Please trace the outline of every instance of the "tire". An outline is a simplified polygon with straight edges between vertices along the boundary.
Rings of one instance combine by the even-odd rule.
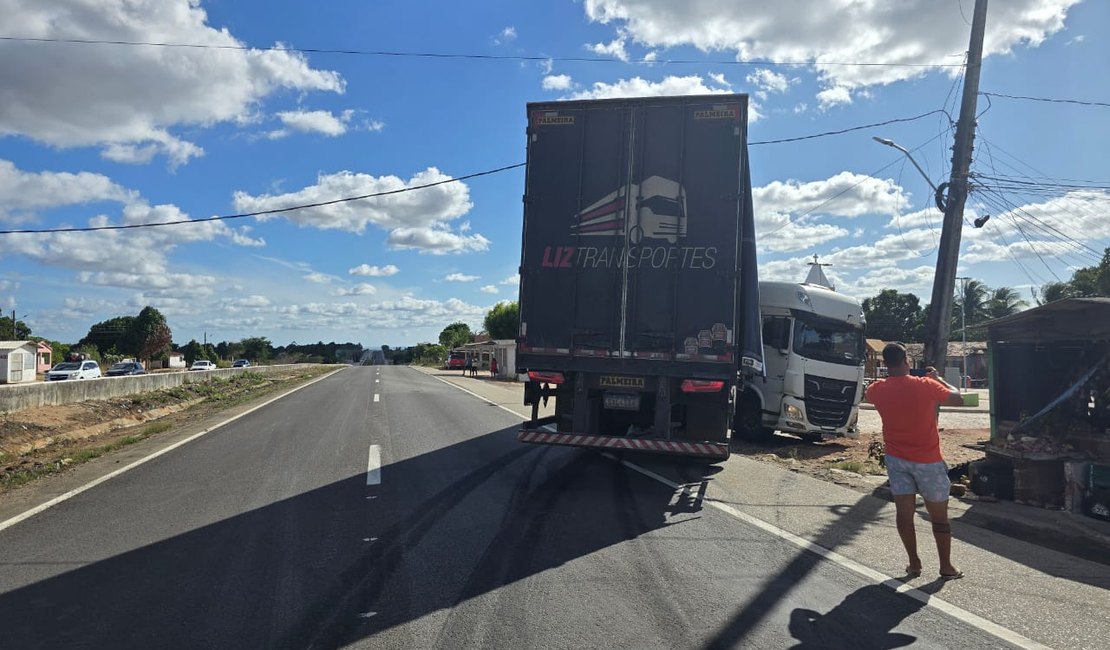
[[[740,439],[750,442],[763,444],[771,441],[774,435],[775,429],[762,425],[762,415],[759,400],[753,396],[744,395],[739,402],[733,421],[733,431]]]

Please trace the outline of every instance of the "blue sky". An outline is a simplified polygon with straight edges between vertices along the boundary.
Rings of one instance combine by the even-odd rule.
[[[3,37],[157,42],[208,46],[190,48],[0,40],[0,230],[191,220],[393,190],[519,163],[525,158],[525,103],[563,98],[726,92],[750,93],[753,103],[752,142],[804,136],[945,110],[956,117],[973,0],[909,0],[900,3],[719,1],[613,0],[271,3],[254,0],[69,0],[47,3],[0,0]],[[517,297],[523,169],[402,194],[269,217],[101,232],[0,235],[0,307],[27,322],[37,336],[76,342],[93,323],[153,305],[165,312],[176,342],[266,336],[275,343],[333,341],[399,345],[435,339],[444,325],[460,318],[477,327],[493,303]],[[926,182],[899,153],[870,139],[885,136],[909,148],[935,184],[947,180],[952,135],[946,115],[934,115],[835,136],[751,147],[762,278],[801,280],[807,255],[819,254],[840,290],[864,298],[886,287],[930,296],[940,218]],[[975,162],[980,188],[969,199],[968,216],[993,215],[983,230],[965,228],[960,274],[1024,291],[1093,263],[1110,241],[1109,107],[980,96]],[[1110,5],[1090,0],[995,0],[989,8],[982,92],[1110,102],[1105,68]],[[440,58],[311,52],[318,49],[462,54],[520,58]]]

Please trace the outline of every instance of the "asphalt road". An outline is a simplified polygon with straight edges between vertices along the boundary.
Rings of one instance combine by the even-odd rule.
[[[336,648],[663,648],[796,647],[802,648],[1007,647],[997,636],[790,543],[779,536],[608,458],[578,449],[519,445],[514,439],[519,417],[418,370],[400,367],[357,367],[338,373],[0,532],[0,648]],[[666,470],[689,485],[703,485],[722,468],[670,460]]]

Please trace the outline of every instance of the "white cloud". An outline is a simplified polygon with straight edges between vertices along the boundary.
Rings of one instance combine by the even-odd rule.
[[[113,182],[107,176],[86,172],[73,173],[63,172],[29,172],[18,169],[12,162],[0,159],[0,221],[19,222],[35,219],[34,211],[70,205],[77,205],[100,201],[127,202],[136,198],[136,193],[125,189]]]
[[[511,42],[517,38],[517,32],[514,26],[507,26],[499,32],[498,36],[494,38],[494,44],[499,45]]]
[[[451,182],[411,191],[258,217],[263,220],[281,217],[303,226],[363,233],[367,226],[373,225],[389,231],[389,244],[398,249],[414,249],[435,253],[479,251],[488,249],[489,240],[479,234],[463,235],[451,231],[447,223],[467,213],[472,206],[467,185],[461,182]],[[253,212],[398,190],[444,181],[451,179],[433,166],[405,181],[395,176],[375,176],[347,171],[320,175],[316,183],[299,191],[276,195],[265,194],[256,196],[240,191],[234,194],[235,209],[240,212]]]
[[[811,61],[824,87],[835,91],[824,96],[821,104],[842,103],[857,89],[915,78],[927,73],[929,68],[894,66],[855,66],[835,65],[842,62],[907,63],[959,63],[949,55],[966,50],[968,26],[955,3],[938,4],[927,0],[908,0],[904,2],[806,2],[768,3],[757,0],[686,0],[584,0],[585,13],[591,21],[613,25],[618,36],[655,49],[692,45],[706,52],[730,52],[743,61],[762,59],[773,60]],[[1012,0],[991,5],[983,55],[1007,53],[1019,45],[1036,46],[1063,28],[1066,12],[1080,0]],[[951,75],[959,69],[946,68]]]
[[[719,73],[709,73],[707,76],[720,86],[728,88],[731,88],[731,84],[727,80],[723,74]]]
[[[762,99],[766,99],[770,93],[784,94],[791,85],[798,83],[798,78],[791,79],[784,75],[765,68],[759,68],[746,76],[745,80],[757,88],[756,95]]]
[[[562,74],[558,75],[548,75],[543,78],[542,87],[546,90],[568,90],[573,87],[573,83],[572,79],[569,75]]]
[[[792,179],[785,181],[775,181],[753,190],[753,199],[757,216],[771,212],[790,213],[818,210],[817,214],[825,214],[844,217],[856,217],[875,214],[892,215],[909,205],[909,197],[902,188],[889,179],[880,179],[847,171],[843,171],[827,179],[807,182]]]
[[[447,275],[444,279],[450,282],[471,282],[480,279],[480,276],[474,275],[469,275],[455,272]]]
[[[334,295],[341,296],[348,296],[371,295],[376,293],[376,289],[373,285],[366,283],[360,283],[348,288],[340,288],[335,291]]]
[[[400,271],[397,266],[390,264],[381,267],[362,264],[348,270],[348,274],[359,276],[384,277],[395,275]]]
[[[91,45],[44,46],[40,43],[6,43],[0,60],[0,137],[18,135],[56,147],[102,146],[106,157],[121,162],[143,162],[160,153],[176,166],[204,153],[201,148],[171,133],[171,128],[204,127],[223,122],[245,123],[251,120],[260,103],[279,89],[301,93],[313,91],[344,92],[344,82],[336,72],[313,69],[303,55],[285,50],[118,47]],[[0,0],[0,10],[7,32],[33,38],[92,38],[131,41],[155,40],[236,48],[243,45],[228,29],[208,26],[206,13],[197,0],[178,0],[122,2],[115,0],[69,0],[65,2],[27,2]]]
[[[934,207],[929,207],[921,210],[905,214],[895,214],[887,224],[885,228],[900,228],[939,227],[943,219],[943,213],[938,210]]]
[[[1034,261],[1041,266],[1041,259],[1054,260],[1060,265],[1085,266],[1096,264],[1106,244],[1097,243],[1110,239],[1110,219],[1105,218],[1110,211],[1110,192],[1098,190],[1074,191],[1042,202],[1021,205],[1001,213],[990,211],[991,217],[983,229],[963,228],[961,261],[969,264],[1017,259]],[[976,206],[975,210],[983,210],[985,206]]]
[[[519,286],[520,281],[520,277],[519,273],[508,277],[500,282],[498,284],[509,286]]]
[[[601,56],[613,58],[626,62],[630,59],[625,47],[625,38],[619,38],[607,43],[586,44],[585,48]]]
[[[597,99],[630,97],[702,94],[722,94],[730,92],[727,88],[723,88],[707,86],[704,79],[697,74],[687,76],[666,76],[662,81],[654,82],[638,77],[619,80],[613,83],[595,82],[590,89],[573,94],[571,99]]]
[[[777,181],[753,189],[753,197],[758,247],[777,252],[790,252],[808,249],[823,243],[849,235],[849,231],[841,226],[815,222],[817,218],[830,216],[852,218],[876,214],[887,215],[896,214],[909,203],[909,198],[901,187],[890,181],[844,171],[824,180],[805,182],[795,180]]]
[[[486,285],[478,289],[482,292],[489,294],[495,294],[499,293],[498,287],[494,285]]]
[[[346,134],[353,113],[352,109],[345,111],[337,116],[326,110],[303,111],[280,111],[277,116],[287,129],[308,133],[318,133],[332,137]]]
[[[167,256],[179,246],[225,238],[239,245],[261,245],[261,240],[251,239],[244,228],[233,229],[220,221],[206,221],[164,227],[86,232],[13,233],[0,238],[0,256],[23,256],[44,265],[91,273],[82,281],[129,288],[145,288],[161,286],[168,282],[186,282],[188,278],[205,277],[169,273]],[[87,220],[88,226],[133,225],[190,220],[189,216],[173,204],[151,206],[135,193],[121,188],[105,178],[94,174],[78,175],[71,176],[80,198],[88,200],[95,198],[123,202],[119,220],[113,221],[103,213]],[[71,198],[51,200],[38,192],[50,189],[53,184],[70,177],[45,172],[29,178],[44,180],[41,188],[31,189],[21,198],[19,194],[28,189],[24,183],[29,177],[18,169],[1,167],[0,178],[17,179],[15,183],[0,184],[0,205],[15,205],[47,209],[71,202]]]
[[[861,299],[876,295],[884,289],[893,288],[903,293],[907,292],[914,293],[921,299],[923,303],[928,302],[935,274],[935,266],[927,265],[921,265],[911,269],[895,268],[886,268],[868,271],[857,278],[840,284],[838,290]]]
[[[304,279],[310,282],[320,284],[330,284],[334,278],[330,275],[318,272],[310,272],[304,276]]]
[[[451,253],[479,252],[488,250],[490,241],[480,234],[470,235],[459,234],[443,228],[433,227],[414,227],[412,228],[397,228],[391,231],[387,240],[389,245],[396,250],[417,250],[423,253],[429,253],[439,255]]]
[[[869,269],[896,266],[899,262],[923,258],[926,252],[932,252],[935,233],[928,229],[915,229],[883,236],[873,243],[834,249],[833,252],[822,257],[820,261],[830,263],[841,269]]]
[[[848,88],[844,86],[836,86],[818,92],[816,96],[820,109],[826,109],[838,105],[852,103],[852,99],[851,94]]]

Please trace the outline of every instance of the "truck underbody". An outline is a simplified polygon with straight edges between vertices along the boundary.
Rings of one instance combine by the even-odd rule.
[[[609,450],[645,451],[722,460],[729,456],[728,436],[731,411],[732,382],[722,378],[697,379],[680,376],[650,375],[619,375],[608,373],[541,371],[532,370],[525,388],[524,404],[532,406],[532,418],[523,425],[517,437],[521,442],[578,446]],[[555,415],[544,418],[538,417],[539,405],[555,398]]]

